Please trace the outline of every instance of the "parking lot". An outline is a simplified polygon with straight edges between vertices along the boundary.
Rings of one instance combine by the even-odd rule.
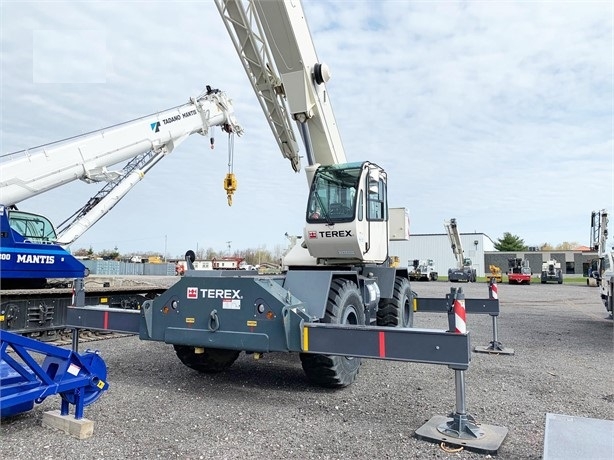
[[[54,430],[41,427],[42,412],[59,408],[58,397],[49,398],[29,412],[2,421],[0,453],[1,458],[55,458],[112,459],[136,458],[217,459],[272,458],[331,459],[484,458],[489,456],[471,451],[447,452],[439,444],[417,439],[413,433],[434,415],[447,415],[455,409],[454,372],[445,366],[387,361],[365,360],[355,384],[335,392],[308,385],[297,354],[267,354],[257,361],[244,353],[225,374],[202,375],[182,365],[168,344],[144,342],[133,336],[87,343],[87,347],[99,350],[107,364],[110,389],[95,403],[85,409],[85,416],[95,422],[94,436],[80,441]],[[511,356],[474,353],[466,378],[467,410],[481,423],[506,427],[509,431],[497,455],[503,459],[537,459],[542,457],[546,413],[614,420],[614,373],[613,322],[607,318],[596,289],[581,285],[535,284],[521,286],[499,285],[501,312],[498,321],[499,341],[516,352]],[[462,287],[467,298],[488,298],[486,283],[454,285],[447,282],[414,282],[411,287],[422,297],[445,297],[451,286]],[[488,345],[492,337],[492,319],[486,315],[467,315],[472,345]],[[416,313],[415,327],[447,329],[446,314]]]

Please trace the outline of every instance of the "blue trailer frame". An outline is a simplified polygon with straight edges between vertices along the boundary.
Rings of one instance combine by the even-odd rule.
[[[75,419],[82,419],[84,407],[94,402],[108,389],[106,365],[97,352],[87,351],[82,354],[5,331],[0,331],[0,386],[2,390],[0,396],[0,417],[7,417],[31,410],[35,403],[40,403],[50,396],[58,394],[61,396],[61,415],[68,415],[70,404],[75,405]],[[39,364],[31,352],[46,355],[43,363]],[[16,354],[15,358],[9,353],[10,349]]]

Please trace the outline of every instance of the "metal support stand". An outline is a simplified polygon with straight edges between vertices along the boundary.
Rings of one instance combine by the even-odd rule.
[[[72,350],[74,353],[78,353],[79,343],[79,329],[75,328],[73,329],[72,330]]]
[[[451,414],[452,419],[444,423],[440,424],[437,428],[439,432],[445,435],[461,439],[481,439],[485,434],[471,415],[466,413],[465,400],[465,390],[464,371],[460,370],[455,370],[456,413]]]
[[[415,299],[417,306],[417,312],[434,312],[438,313],[448,311],[453,308],[455,301],[460,300],[464,302],[465,313],[471,315],[475,314],[488,315],[492,316],[493,334],[493,339],[488,346],[476,346],[473,351],[494,354],[506,354],[510,355],[514,354],[514,350],[503,346],[503,345],[498,339],[497,317],[500,313],[498,295],[498,288],[495,280],[491,279],[489,286],[489,299],[465,299],[462,293],[462,288],[450,288],[450,294],[446,295],[446,299],[434,298],[425,298],[419,297]],[[453,317],[449,319],[449,330],[454,332]]]
[[[504,347],[502,343],[498,339],[498,332],[497,321],[498,311],[497,314],[491,314],[492,318],[493,332],[493,339],[488,346],[476,346],[473,352],[482,353],[514,355],[514,349]],[[489,299],[496,300],[498,301],[498,287],[495,279],[491,278],[489,285]]]
[[[474,348],[474,352],[482,353],[499,354],[512,355],[515,353],[513,348],[507,348],[498,340],[497,331],[497,316],[492,316],[493,330],[493,339],[488,346],[477,346]]]
[[[83,307],[85,303],[85,291],[84,282],[83,278],[79,278],[74,280],[73,284],[72,307]],[[79,343],[79,328],[72,328],[72,350],[74,353],[78,353]]]
[[[449,416],[434,416],[414,433],[418,438],[436,442],[446,443],[485,453],[496,454],[508,432],[508,428],[496,426],[479,424],[471,415],[467,413],[465,395],[465,386],[464,369],[454,369],[455,373],[455,391],[456,405],[455,412]],[[451,331],[462,331],[465,326],[463,319],[464,314],[463,307],[459,318],[458,302],[465,300],[461,289],[452,288],[449,296],[448,319]]]
[[[505,427],[483,424],[478,424],[472,416],[468,414],[461,414],[457,412],[448,417],[444,416],[434,416],[426,423],[416,430],[415,436],[421,439],[433,442],[444,443],[474,451],[490,454],[496,454],[501,445],[508,433],[508,429]]]
[[[609,319],[614,319],[614,276],[611,276],[609,281],[609,285],[607,301],[607,310],[609,311],[610,315],[609,314]]]

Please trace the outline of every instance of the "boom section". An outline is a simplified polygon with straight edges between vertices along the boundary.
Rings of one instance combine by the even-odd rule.
[[[464,253],[462,245],[455,218],[453,218],[448,221],[444,221],[444,223],[454,256],[457,262],[457,268],[461,269],[469,263],[464,257]]]
[[[216,0],[216,4],[241,61],[284,157],[289,159],[295,172],[300,169],[299,151],[292,125],[292,119],[297,122],[306,149],[308,165],[320,164],[325,165],[346,163],[346,157],[325,84],[330,77],[329,69],[319,62],[304,13],[300,1],[234,0]]]
[[[596,251],[599,257],[603,256],[607,251],[606,243],[608,234],[608,212],[604,209],[599,211],[593,211],[591,214],[591,229],[590,240],[591,248]]]
[[[241,134],[242,130],[234,118],[231,102],[223,92],[209,89],[197,98],[191,98],[188,103],[174,108],[65,140],[10,154],[0,157],[0,203],[7,206],[12,205],[78,179],[88,182],[111,181],[119,177],[120,173],[108,170],[107,168],[150,151],[167,154],[190,135],[195,133],[206,135],[211,126],[222,126],[224,130]]]

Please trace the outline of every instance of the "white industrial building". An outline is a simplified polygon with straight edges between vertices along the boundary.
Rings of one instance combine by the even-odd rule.
[[[412,234],[408,240],[402,241],[390,241],[389,255],[400,257],[400,266],[411,266],[414,259],[432,259],[434,268],[441,276],[447,276],[448,269],[457,266],[457,262],[454,256],[447,234]],[[494,243],[490,237],[483,233],[461,233],[460,235],[465,257],[471,258],[478,277],[485,276],[484,258],[485,252],[495,251]]]

